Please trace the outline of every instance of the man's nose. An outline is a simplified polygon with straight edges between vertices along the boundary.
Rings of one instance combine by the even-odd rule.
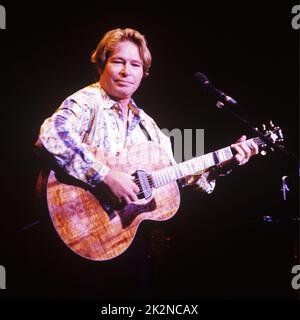
[[[130,69],[127,63],[126,62],[123,66],[122,71],[121,69],[121,74],[124,76],[128,76],[130,73],[129,69]]]

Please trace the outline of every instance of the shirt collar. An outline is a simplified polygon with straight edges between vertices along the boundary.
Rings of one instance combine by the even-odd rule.
[[[98,81],[96,84],[96,85],[100,90],[101,95],[103,100],[103,108],[106,109],[110,109],[114,107],[118,102],[112,99],[105,91],[100,85]],[[134,116],[139,116],[140,114],[141,109],[137,106],[135,102],[131,98],[129,105],[130,110],[133,112]]]

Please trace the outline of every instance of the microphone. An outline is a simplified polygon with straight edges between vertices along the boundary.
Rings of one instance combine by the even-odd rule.
[[[203,89],[204,89],[216,97],[218,100],[217,107],[221,108],[226,104],[237,106],[238,104],[236,100],[235,100],[231,97],[227,95],[223,92],[214,87],[210,81],[208,79],[206,75],[200,72],[196,72],[194,75],[194,79],[197,85]]]

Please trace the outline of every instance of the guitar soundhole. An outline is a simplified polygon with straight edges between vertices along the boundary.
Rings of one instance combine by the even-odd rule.
[[[137,196],[139,200],[145,200],[149,199],[152,195],[152,189],[153,185],[152,176],[150,175],[146,172],[142,170],[138,170],[131,174],[135,177],[134,182],[139,186],[140,190]]]

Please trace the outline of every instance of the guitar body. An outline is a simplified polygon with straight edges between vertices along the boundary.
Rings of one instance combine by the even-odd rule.
[[[137,202],[129,204],[122,208],[113,207],[101,194],[101,189],[97,196],[93,191],[86,187],[70,183],[59,176],[55,171],[51,171],[48,178],[47,187],[47,203],[51,219],[55,228],[63,242],[72,250],[79,255],[85,258],[98,261],[111,259],[123,253],[131,244],[137,231],[139,224],[144,220],[151,220],[162,221],[171,218],[179,208],[180,202],[180,193],[176,182],[172,182],[157,188],[150,188]],[[95,151],[96,157],[112,169],[132,174],[137,171],[149,173],[170,166],[170,162],[167,153],[153,142],[148,141],[123,150],[117,157],[109,157]]]

